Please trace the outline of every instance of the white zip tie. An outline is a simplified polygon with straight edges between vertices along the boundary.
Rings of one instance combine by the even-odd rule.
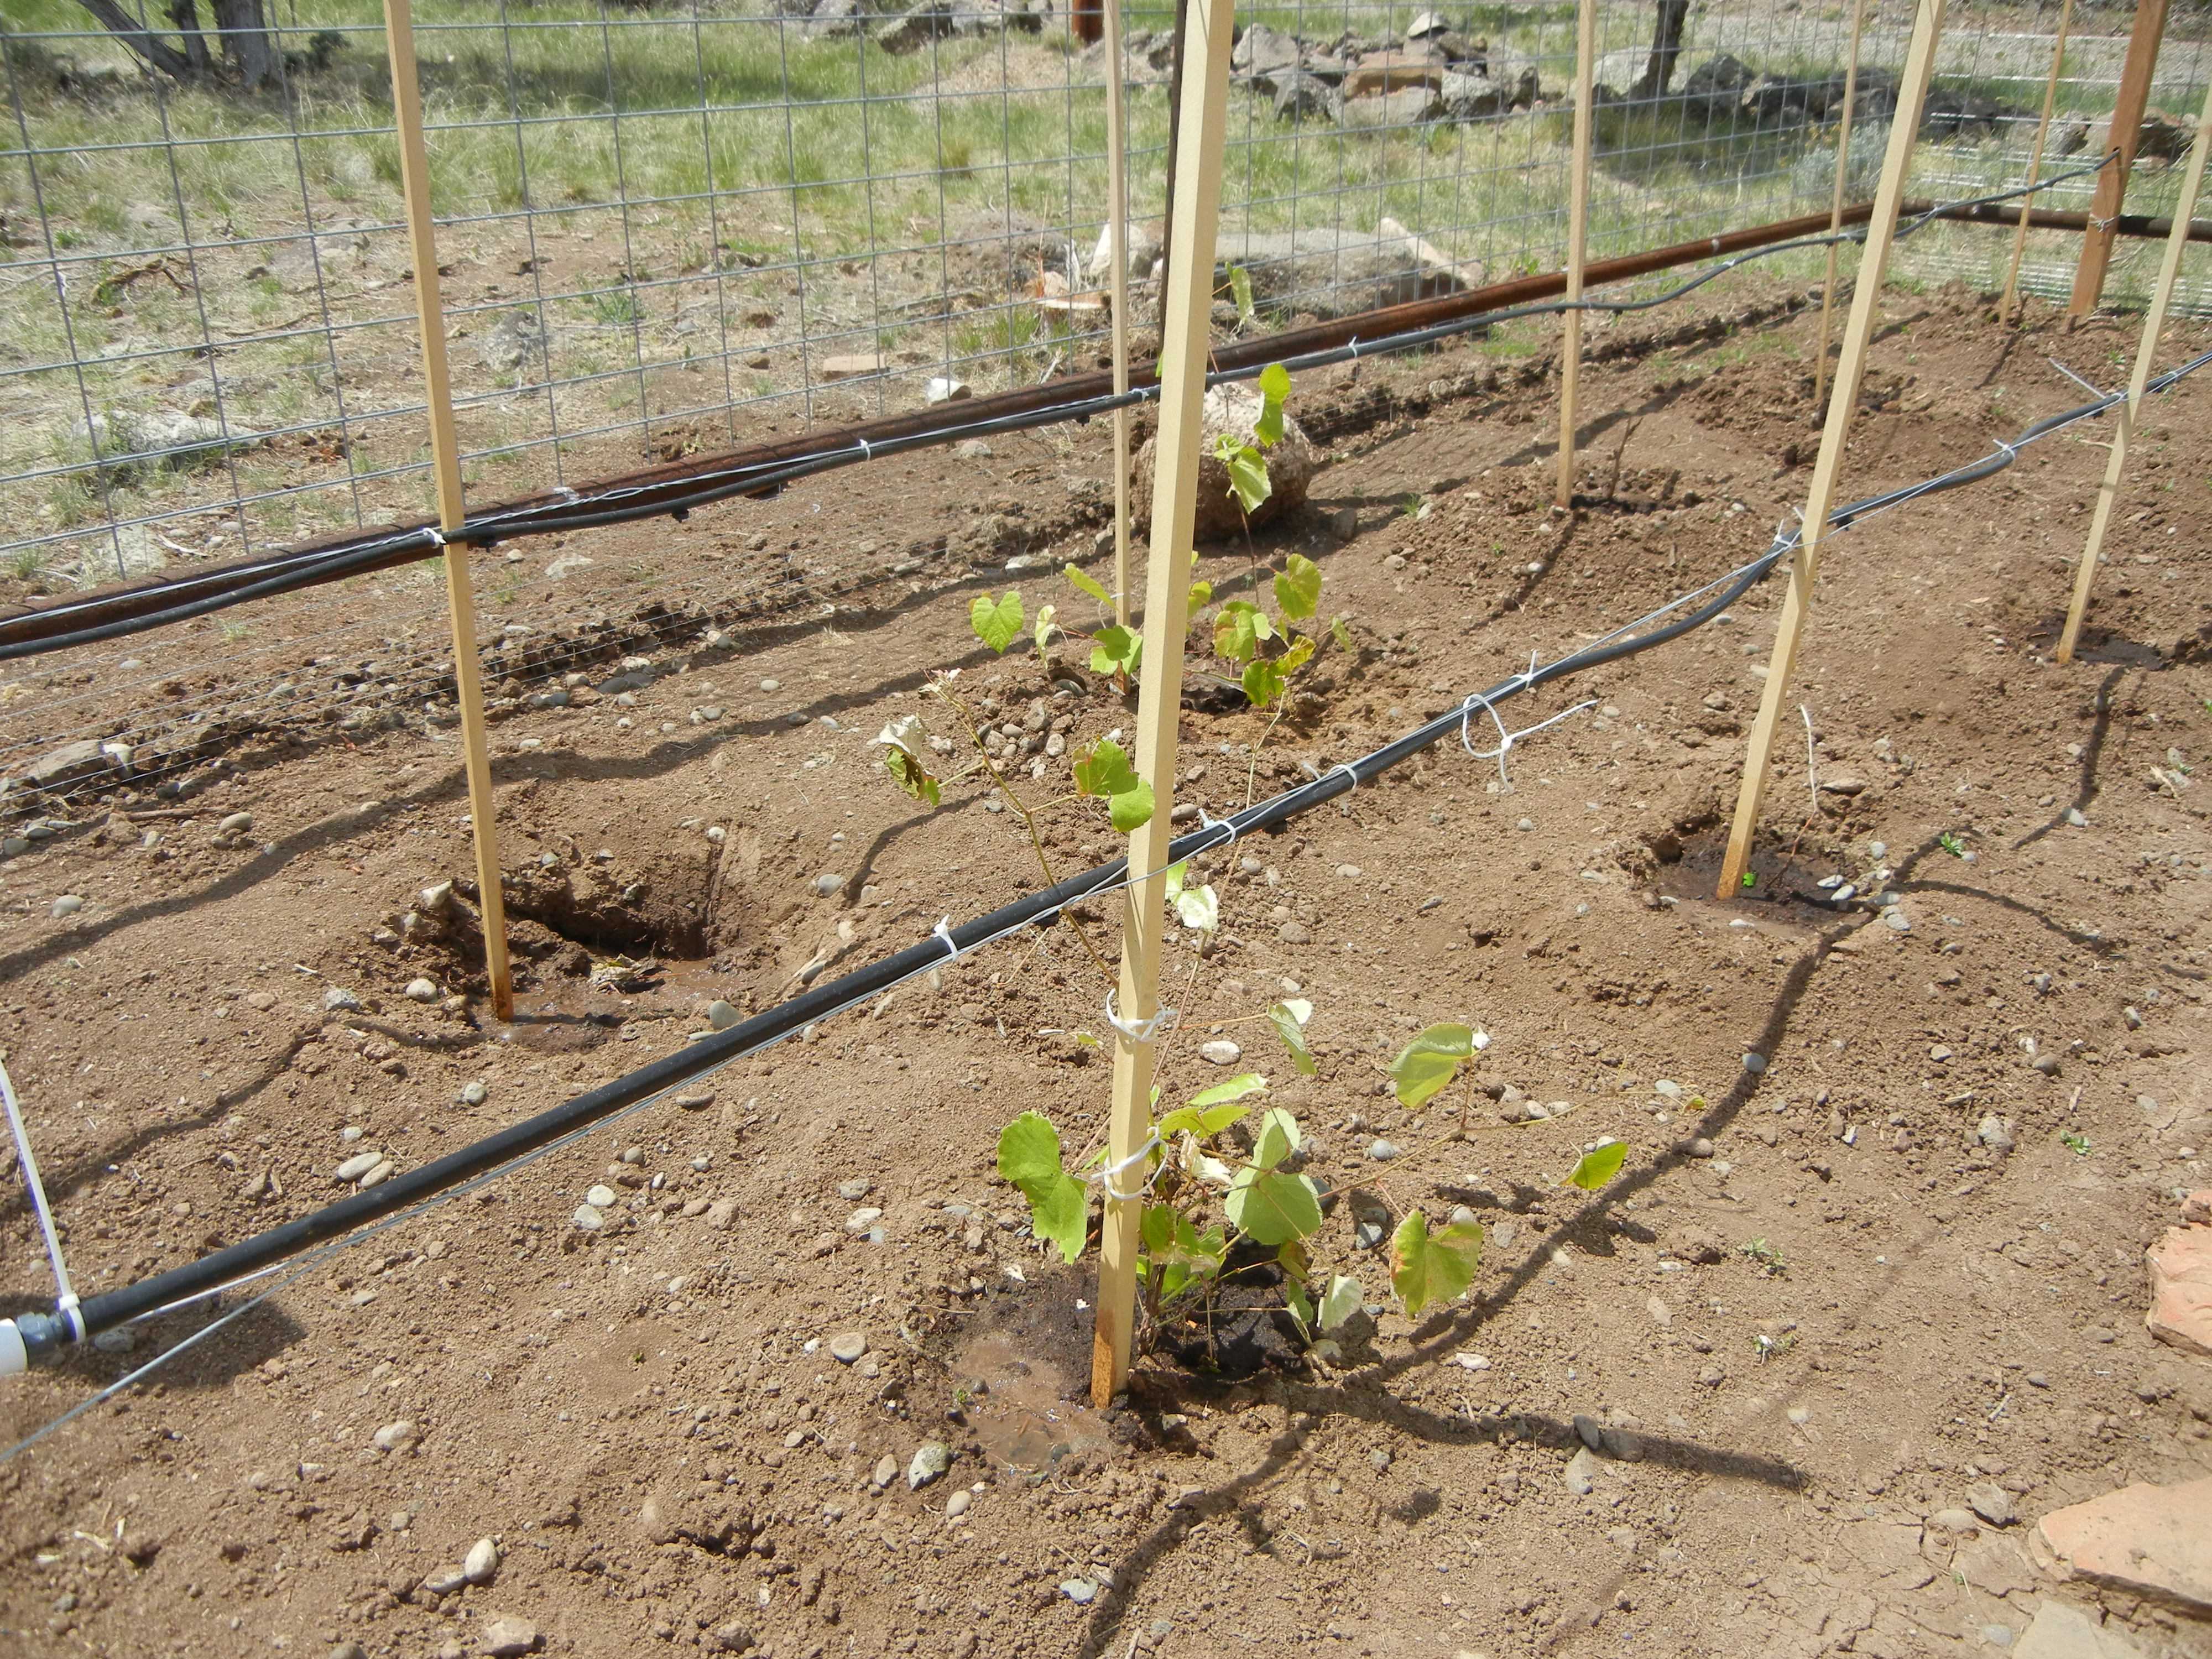
[[[1351,788],[1346,793],[1354,793],[1359,786],[1360,781],[1353,764],[1350,763],[1343,763],[1320,775],[1316,781],[1321,781],[1338,772],[1345,773],[1350,780]]]
[[[448,545],[446,536],[441,529],[433,526],[426,527],[427,532],[435,546],[443,549]]]
[[[1210,850],[1231,845],[1238,838],[1241,832],[1231,818],[1226,819],[1213,819],[1200,803],[1199,811],[1202,832],[1217,829],[1225,830],[1229,832],[1225,840],[1211,844]]]
[[[854,441],[861,453],[864,462],[872,460],[872,453],[871,447],[866,438],[856,436]]]
[[[1495,759],[1498,763],[1502,792],[1510,793],[1512,788],[1504,758],[1517,742],[1597,705],[1595,699],[1588,700],[1519,732],[1508,731],[1488,697],[1479,692],[1470,694],[1463,702],[1460,738],[1468,755],[1479,759]],[[1474,708],[1480,705],[1491,717],[1502,741],[1494,750],[1477,750],[1473,748],[1468,725]]]
[[[1356,362],[1358,356],[1359,349],[1359,341],[1355,335],[1347,343],[1347,346],[1351,357]]]
[[[42,1231],[57,1285],[57,1310],[67,1317],[74,1330],[76,1340],[82,1341],[87,1332],[79,1308],[79,1299],[71,1285],[54,1220],[12,1083],[4,1066],[0,1064],[0,1103],[3,1103],[24,1177],[26,1188]]]
[[[951,931],[951,919],[948,915],[941,918],[933,931],[933,936],[941,940],[946,947],[948,954],[946,960],[957,958],[962,951],[953,939]]]
[[[1164,1145],[1155,1133],[1129,1157],[1104,1167],[1085,1177],[1086,1182],[1099,1186],[1109,1199],[1124,1202],[1137,1201],[1147,1196],[1159,1172],[1154,1170],[1133,1191],[1123,1191],[1114,1184],[1115,1179],[1141,1163]]]
[[[1139,1021],[1125,1020],[1117,1013],[1113,989],[1105,994],[1104,1017],[1108,1024],[1123,1037],[1136,1045],[1149,1045],[1172,1030],[1179,1016],[1177,1009],[1164,1006],[1148,1018]]]

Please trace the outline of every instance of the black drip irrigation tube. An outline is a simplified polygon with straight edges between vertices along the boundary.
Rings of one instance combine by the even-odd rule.
[[[328,583],[356,572],[436,555],[450,544],[487,546],[527,535],[564,533],[663,516],[683,520],[694,509],[742,495],[764,495],[824,471],[967,439],[1070,422],[1084,422],[1158,396],[1158,382],[1145,381],[1120,394],[1108,392],[869,438],[854,437],[802,455],[705,471],[680,479],[610,484],[586,495],[490,511],[446,535],[427,526],[390,532],[370,539],[287,556],[240,570],[210,572],[155,591],[182,594],[174,603],[62,632],[48,631],[72,614],[97,614],[132,595],[91,596],[50,609],[0,619],[0,663],[112,641],[283,592]],[[1273,362],[1294,373],[1427,347],[1497,325],[1575,310],[1625,315],[1667,305],[1755,260],[1865,238],[1863,225],[1771,242],[1733,254],[1668,290],[1636,301],[1548,299],[1465,313],[1362,340],[1211,370],[1207,387],[1255,378]],[[1899,222],[1899,240],[1939,220],[1960,217],[2101,172],[2112,159],[2109,156],[2030,185],[1919,209]],[[1383,318],[1434,307],[1405,307],[1376,315]]]
[[[957,927],[946,921],[925,939],[445,1157],[177,1268],[56,1311],[0,1321],[0,1373],[55,1355],[71,1345],[175,1304],[214,1295],[302,1251],[428,1200],[632,1107],[799,1034],[808,1026],[873,1000],[908,980],[1018,932],[1053,923],[1066,908],[1128,886],[1125,859],[1068,878]],[[1570,655],[1511,676],[1368,754],[1171,842],[1170,864],[1282,824],[1343,795],[1452,735],[1467,733],[1470,720],[1522,694],[1669,642],[1712,620],[1797,550],[1802,531],[1783,530],[1763,554],[1709,586],[1697,607],[1639,633],[1640,623]],[[1923,496],[1967,486],[2004,471],[2027,445],[2127,401],[2118,391],[2035,422],[1990,454],[1923,482],[1881,492],[1834,509],[1828,520],[1832,534]],[[2212,362],[2210,350],[2150,380],[2146,394],[2160,392]]]

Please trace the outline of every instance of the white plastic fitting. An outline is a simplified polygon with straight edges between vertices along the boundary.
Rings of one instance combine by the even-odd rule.
[[[25,1343],[14,1319],[0,1320],[0,1376],[23,1374],[27,1369],[27,1355]]]

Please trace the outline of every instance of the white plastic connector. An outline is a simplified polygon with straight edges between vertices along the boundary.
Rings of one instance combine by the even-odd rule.
[[[0,1376],[20,1375],[27,1371],[28,1364],[26,1346],[14,1319],[0,1320]]]

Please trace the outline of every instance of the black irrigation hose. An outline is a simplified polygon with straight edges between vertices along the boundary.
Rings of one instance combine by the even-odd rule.
[[[93,1297],[71,1311],[0,1321],[0,1340],[15,1335],[30,1358],[49,1357],[68,1345],[187,1298],[203,1297],[316,1243],[411,1206],[630,1107],[793,1036],[811,1024],[872,1000],[918,974],[1029,927],[1050,925],[1069,907],[1122,887],[1127,860],[1117,860],[1034,893],[957,928],[947,925],[920,942],[466,1147],[312,1213],[134,1285]],[[1356,760],[1172,842],[1171,863],[1281,824],[1344,793],[1456,732],[1463,732],[1473,711],[1668,642],[1713,620],[1799,547],[1802,532],[1783,532],[1765,552],[1733,573],[1713,597],[1669,622],[1643,632],[1624,633],[1504,681]],[[1838,507],[1829,516],[1833,532],[1926,495],[1963,487],[2002,471],[2027,444],[2125,402],[2124,392],[2114,392],[2035,422],[1994,453],[1919,483],[1881,493]],[[2163,392],[2212,362],[2209,350],[2148,382],[2146,394]]]
[[[757,464],[697,475],[697,487],[678,497],[660,494],[663,486],[624,485],[568,501],[539,503],[471,520],[449,539],[483,546],[523,535],[564,533],[665,515],[683,519],[692,510],[738,495],[773,493],[796,481],[837,468],[964,439],[1094,418],[1158,396],[1156,383],[974,421],[953,422],[900,436],[845,442],[781,463]],[[332,551],[309,551],[255,570],[254,580],[155,611],[73,632],[0,643],[0,662],[82,647],[191,619],[238,604],[330,581],[357,568],[388,562],[393,551],[414,545],[428,556],[445,544],[436,532],[422,528]],[[1425,347],[1499,324],[1577,310],[1625,314],[1652,309],[1686,296],[1737,267],[1775,255],[1864,240],[1866,226],[1804,236],[1729,257],[1667,291],[1637,300],[1551,300],[1482,312],[1380,337],[1287,357],[1279,365],[1295,372]],[[2023,186],[1936,204],[1899,222],[1900,241],[1939,219],[2012,200],[2101,172],[2112,158],[2103,159]],[[1256,378],[1267,365],[1256,363],[1209,372],[1207,387]],[[197,581],[221,583],[223,573],[211,573]],[[625,496],[651,498],[623,505]]]

